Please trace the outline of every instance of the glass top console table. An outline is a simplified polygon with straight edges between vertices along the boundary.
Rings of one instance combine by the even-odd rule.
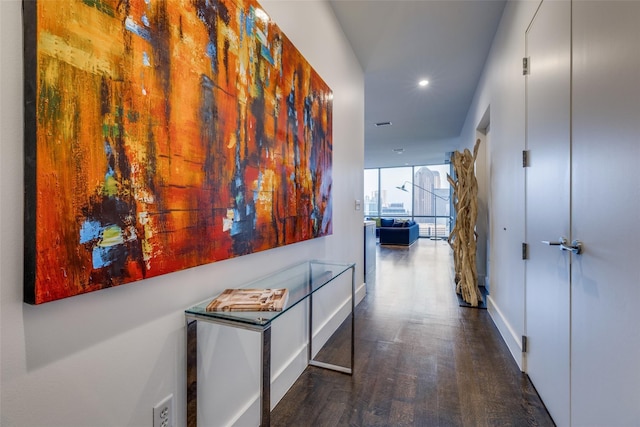
[[[355,284],[355,264],[320,261],[313,260],[300,263],[241,286],[241,288],[270,289],[286,288],[288,292],[288,299],[281,311],[221,311],[206,312],[206,307],[217,294],[185,311],[187,326],[187,423],[188,427],[197,427],[197,322],[201,321],[255,331],[261,335],[261,363],[260,426],[270,426],[271,340],[270,323],[304,300],[309,300],[308,319],[308,364],[349,374],[353,374],[354,358],[354,332]],[[351,362],[349,367],[340,366],[315,360],[312,347],[313,327],[313,294],[320,289],[332,283],[351,270]]]

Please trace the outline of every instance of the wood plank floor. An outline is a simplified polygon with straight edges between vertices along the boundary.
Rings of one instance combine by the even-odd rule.
[[[272,426],[554,426],[553,422],[526,375],[521,373],[485,309],[459,308],[451,280],[451,254],[446,242],[420,239],[410,248],[394,248],[378,247],[376,277],[375,282],[368,285],[366,298],[356,307],[355,372],[352,376],[309,366],[271,413]],[[349,365],[349,324],[339,329],[318,358]]]

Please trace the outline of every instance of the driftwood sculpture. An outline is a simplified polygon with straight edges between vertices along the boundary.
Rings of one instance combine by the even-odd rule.
[[[453,189],[452,197],[454,208],[457,214],[455,225],[449,236],[448,242],[453,250],[454,258],[456,293],[460,294],[465,302],[476,308],[482,299],[482,295],[478,287],[477,280],[476,254],[477,236],[475,229],[478,211],[477,202],[478,187],[474,168],[480,142],[479,138],[475,143],[473,154],[466,148],[462,154],[458,150],[452,154],[452,162],[457,180],[448,175],[447,178]]]

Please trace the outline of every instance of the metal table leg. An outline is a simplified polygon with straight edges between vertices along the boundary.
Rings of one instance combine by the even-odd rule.
[[[333,364],[318,361],[313,358],[313,320],[313,294],[308,295],[309,302],[309,306],[308,357],[308,363],[309,365],[344,373],[351,375],[353,374],[355,345],[354,343],[355,339],[355,266],[351,267],[352,272],[351,285],[351,355],[351,363],[350,367],[345,367]]]
[[[270,415],[271,411],[270,406],[271,401],[270,396],[271,364],[271,328],[269,327],[261,331],[261,345],[262,349],[261,354],[261,396],[260,398],[261,414],[260,427],[270,427]]]
[[[197,427],[197,320],[187,320],[187,397],[187,427]]]

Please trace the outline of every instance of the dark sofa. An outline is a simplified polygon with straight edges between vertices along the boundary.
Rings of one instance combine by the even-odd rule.
[[[382,218],[379,230],[380,245],[401,245],[408,246],[414,243],[419,238],[419,228],[418,224],[411,220],[400,220],[386,219]]]

